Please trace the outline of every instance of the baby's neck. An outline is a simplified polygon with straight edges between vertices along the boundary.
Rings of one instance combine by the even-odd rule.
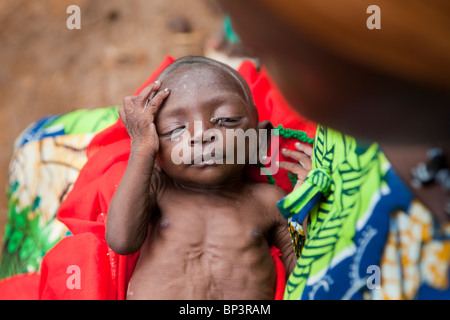
[[[197,193],[202,193],[213,194],[218,193],[223,194],[226,192],[233,192],[231,193],[239,192],[242,188],[246,182],[243,175],[239,176],[228,179],[222,183],[213,185],[207,184],[200,184],[193,181],[181,181],[176,179],[172,179],[175,186],[181,189]]]

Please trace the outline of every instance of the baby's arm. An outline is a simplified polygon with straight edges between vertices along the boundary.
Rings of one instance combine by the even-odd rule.
[[[276,247],[281,252],[281,258],[286,270],[286,277],[288,277],[293,270],[297,262],[295,253],[288,226],[288,221],[284,219],[279,210],[276,203],[286,195],[284,191],[277,187],[267,184],[264,187],[261,199],[268,211],[271,217],[272,227],[269,240],[269,244]]]
[[[295,268],[297,262],[295,253],[293,247],[293,245],[288,227],[288,223],[285,219],[281,217],[275,229],[273,236],[273,245],[280,250],[281,254],[281,259],[285,267],[286,271],[286,280]],[[279,212],[277,213],[281,216]]]
[[[152,179],[157,153],[159,149],[159,140],[154,122],[155,114],[161,104],[169,94],[169,90],[161,91],[157,95],[153,94],[160,88],[160,83],[153,83],[147,87],[137,96],[126,97],[122,108],[119,109],[119,114],[126,127],[131,139],[131,152],[126,170],[119,186],[110,204],[107,217],[106,232],[106,240],[109,247],[117,253],[123,255],[133,253],[138,251],[146,237],[151,215],[154,211],[156,203],[156,195],[154,190],[151,186]],[[152,99],[148,98],[154,95]]]

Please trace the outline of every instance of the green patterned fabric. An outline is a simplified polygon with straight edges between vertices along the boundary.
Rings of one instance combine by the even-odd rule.
[[[385,251],[389,232],[395,234],[396,230],[392,228],[391,218],[400,211],[404,212],[405,219],[410,219],[414,225],[417,218],[410,215],[418,215],[417,209],[410,210],[416,200],[392,169],[390,164],[376,143],[366,144],[322,126],[318,126],[316,135],[312,163],[312,168],[303,184],[277,203],[283,215],[301,224],[309,212],[309,221],[306,241],[300,253],[297,265],[290,277],[286,286],[285,299],[348,299],[385,298],[396,297],[395,292],[402,292],[409,274],[400,271],[396,277],[394,270],[388,263],[395,264],[395,258],[388,258],[391,249]],[[449,255],[443,255],[450,238],[450,228],[444,233],[440,229],[435,234],[441,239],[433,239],[433,232],[419,232],[411,237],[412,241],[402,249],[410,251],[421,247],[423,243],[434,241],[439,244],[436,254],[431,254],[426,264],[430,270],[440,270],[442,265],[448,267],[436,276],[432,287],[427,283],[421,281],[419,276],[414,278],[416,290],[406,296],[414,298],[433,297],[448,297],[450,293],[448,285],[449,263]],[[428,210],[421,210],[420,217],[425,221],[430,221],[429,226],[437,226]],[[416,259],[413,267],[417,270],[425,270],[420,259]],[[394,279],[392,284],[387,282],[381,283],[382,276],[386,279]],[[435,274],[426,274],[423,278],[432,279]],[[372,274],[372,270],[382,270],[383,273]],[[409,257],[402,261],[414,261]],[[421,234],[428,235],[425,240]],[[375,278],[375,286],[371,281]]]

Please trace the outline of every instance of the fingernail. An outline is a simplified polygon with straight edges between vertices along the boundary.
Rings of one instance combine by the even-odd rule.
[[[288,150],[286,148],[282,148],[281,150],[282,152],[286,152]]]
[[[298,141],[297,143],[296,141],[295,146],[300,146],[301,145]]]
[[[165,93],[166,91],[166,93],[170,91],[170,89],[169,88],[165,88],[164,91]]]
[[[160,82],[161,81],[157,80],[153,83],[156,84],[160,84]]]
[[[275,164],[278,168],[279,166],[279,161],[275,161]]]

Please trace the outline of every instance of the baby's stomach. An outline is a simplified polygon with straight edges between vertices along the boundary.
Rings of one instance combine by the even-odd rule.
[[[176,243],[154,238],[151,245],[148,239],[141,249],[139,258],[128,287],[127,299],[161,299],[165,300],[178,299],[210,299],[215,300],[228,299],[273,299],[275,294],[276,275],[272,256],[269,247],[266,242],[256,244],[251,242],[246,244],[242,240],[217,243],[202,241],[195,243],[181,242]]]

